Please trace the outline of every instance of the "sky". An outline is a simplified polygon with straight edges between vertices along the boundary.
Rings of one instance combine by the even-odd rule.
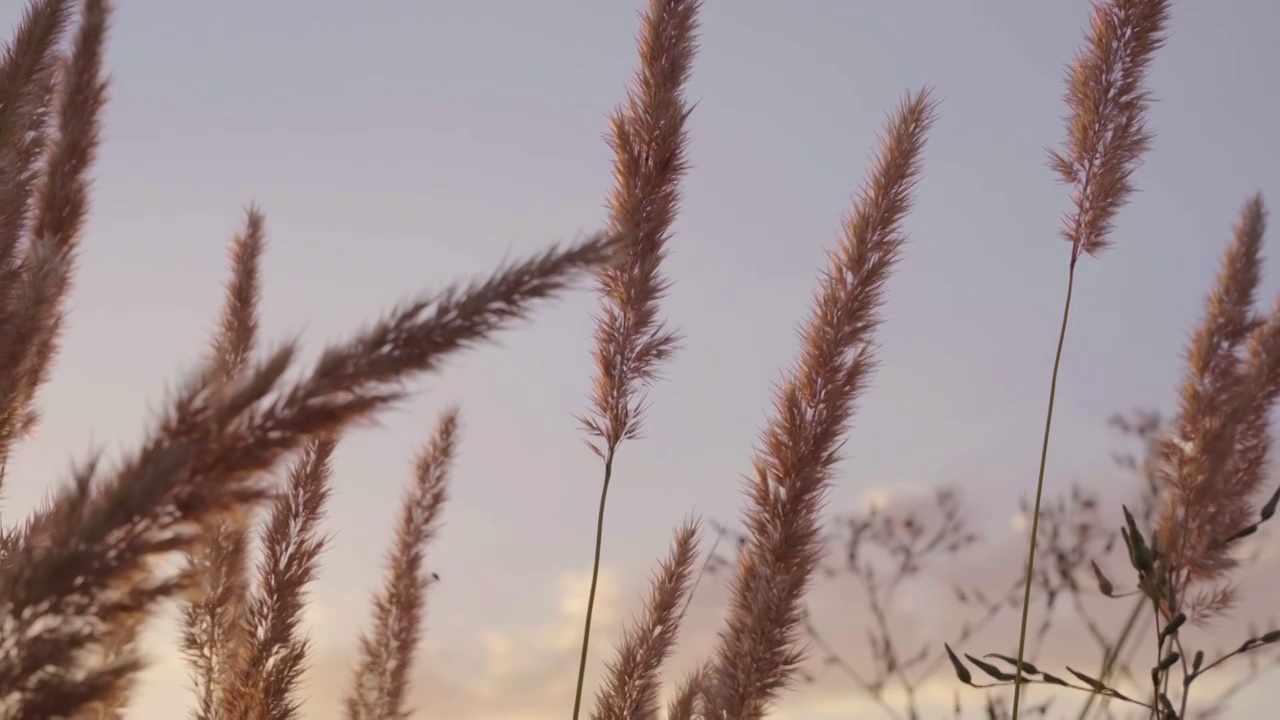
[[[874,500],[911,505],[942,484],[959,487],[967,515],[987,541],[964,562],[934,569],[939,574],[1000,585],[1014,575],[1021,546],[1016,501],[1032,491],[1069,247],[1056,236],[1068,194],[1045,165],[1045,149],[1062,139],[1064,65],[1080,45],[1088,2],[999,0],[707,1],[690,95],[690,167],[666,272],[674,284],[663,312],[686,340],[654,391],[644,437],[621,448],[610,500],[592,682],[685,515],[736,525],[752,448],[768,416],[771,391],[797,350],[795,333],[885,116],[905,91],[932,84],[943,105],[929,140],[905,257],[890,284],[878,371],[859,407],[829,508],[831,519]],[[136,442],[167,390],[205,349],[227,275],[226,244],[251,200],[267,213],[263,308],[267,338],[301,337],[312,351],[349,333],[401,298],[486,272],[500,262],[600,228],[612,175],[605,116],[622,98],[634,64],[637,1],[339,2],[335,0],[119,0],[107,57],[112,83],[93,201],[61,357],[40,399],[46,420],[12,464],[2,510],[8,520],[28,510],[93,447],[116,453]],[[333,537],[306,621],[315,649],[303,693],[307,718],[336,718],[413,455],[446,405],[460,406],[463,432],[442,531],[428,556],[441,581],[432,588],[412,701],[423,716],[478,720],[540,720],[568,715],[601,471],[573,417],[584,410],[591,377],[592,292],[585,290],[539,310],[535,320],[451,361],[404,407],[341,441],[326,529]],[[1140,191],[1118,217],[1115,248],[1079,266],[1046,484],[1052,493],[1077,480],[1104,493],[1113,518],[1136,487],[1112,468],[1109,415],[1133,408],[1173,409],[1184,345],[1242,202],[1253,192],[1280,198],[1276,27],[1280,6],[1266,0],[1175,3],[1170,41],[1152,66],[1154,148],[1135,179]],[[150,665],[136,696],[136,718],[176,718],[192,701],[169,621],[151,628]],[[856,665],[865,666],[866,605],[852,584],[822,580],[814,586],[815,623]],[[813,663],[817,682],[783,694],[778,719],[883,718],[854,687]],[[712,646],[726,596],[723,576],[700,585],[668,676],[674,681]],[[961,616],[926,582],[895,608],[904,631],[953,637]],[[1280,589],[1267,535],[1239,617],[1266,623],[1264,593]],[[956,683],[944,675],[921,693],[931,716],[943,717]],[[1005,622],[970,653],[1012,648],[1015,627]],[[1088,649],[1068,631],[1049,655],[1071,659]],[[21,2],[0,5],[0,26],[14,26]],[[1258,695],[1243,695],[1238,717],[1260,712]],[[1226,620],[1219,628],[1229,644],[1243,630]],[[1268,272],[1265,296],[1280,287]]]

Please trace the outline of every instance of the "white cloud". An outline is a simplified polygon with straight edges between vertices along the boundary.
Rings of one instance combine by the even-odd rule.
[[[1020,510],[1012,514],[1010,519],[1009,526],[1016,534],[1022,535],[1028,532],[1030,524],[1028,515]]]
[[[864,495],[863,502],[864,511],[881,511],[887,508],[891,504],[893,496],[888,488],[880,488],[869,492]]]

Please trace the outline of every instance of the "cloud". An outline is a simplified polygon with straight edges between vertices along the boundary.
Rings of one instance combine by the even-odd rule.
[[[425,716],[475,720],[560,720],[571,706],[589,575],[569,573],[528,591],[523,599],[543,621],[526,624],[500,618],[466,618],[451,623],[428,612],[428,629],[418,655],[410,705]],[[889,610],[898,640],[908,647],[954,639],[962,624],[977,611],[954,602],[946,584],[951,579],[990,588],[1006,586],[1023,558],[1022,538],[1007,536],[944,565],[926,569],[925,577],[904,587],[902,599]],[[341,717],[343,696],[349,683],[360,625],[342,623],[338,606],[316,597],[304,622],[313,641],[312,663],[302,690],[305,717],[318,720]],[[774,716],[783,720],[883,718],[883,711],[813,647],[803,670],[814,677],[782,693]],[[862,674],[871,669],[865,634],[871,623],[865,600],[856,585],[839,576],[816,582],[808,603],[823,636]],[[647,583],[644,568],[606,568],[599,583],[586,685],[589,705],[626,620],[639,611]],[[153,664],[144,675],[134,708],[139,717],[169,717],[192,706],[187,669],[179,653],[175,612],[154,627],[146,645]],[[728,596],[727,577],[720,571],[703,578],[682,626],[677,653],[665,667],[665,686],[670,688],[713,652]],[[1241,607],[1209,632],[1189,632],[1187,641],[1214,657],[1214,645],[1232,646],[1244,636],[1244,618],[1266,621],[1280,572],[1280,556],[1271,551],[1248,569]],[[1079,632],[1067,607],[1058,607],[1059,619],[1036,660],[1042,667],[1059,669],[1068,664],[1084,670],[1097,664],[1097,649],[1085,633]],[[922,717],[948,716],[957,690],[967,711],[976,711],[985,700],[981,692],[960,686],[944,663],[938,672],[914,690]],[[1017,632],[1017,613],[1010,608],[989,627],[955,648],[976,655],[1007,650]],[[1196,683],[1195,697],[1208,698],[1228,686],[1249,664],[1243,660]],[[1088,605],[1104,628],[1118,628],[1131,605],[1095,597]],[[894,707],[902,707],[906,696],[899,687],[889,686],[883,698]],[[890,505],[913,504],[909,494],[894,496]],[[1076,708],[1070,696],[1060,699],[1056,707]],[[1043,605],[1035,606],[1032,624],[1042,619]],[[1038,687],[1035,699],[1047,698],[1050,691]],[[1249,708],[1247,696],[1236,709]]]
[[[566,706],[572,702],[590,576],[583,574],[566,574],[557,580],[547,602],[550,618],[532,627],[503,627],[481,624],[460,633],[451,627],[450,637],[461,639],[449,643],[428,631],[419,654],[410,703],[434,716],[471,720],[549,720],[563,718]],[[356,656],[354,642],[337,640],[317,647],[310,676],[310,697],[305,707],[307,718],[339,718],[342,698]],[[594,688],[611,640],[621,625],[620,588],[614,572],[604,568],[599,579],[593,622],[593,657],[588,666],[588,688]]]

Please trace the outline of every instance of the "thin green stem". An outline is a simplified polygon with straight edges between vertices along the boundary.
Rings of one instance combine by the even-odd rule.
[[[1051,380],[1032,521],[1030,548],[1028,559],[1022,608],[1019,641],[1015,671],[1014,694],[1012,709],[1012,720],[1017,720],[1019,705],[1023,684],[1022,666],[1025,650],[1028,620],[1041,505],[1057,382],[1067,327],[1074,281],[1074,273],[1080,249],[1076,245],[1072,251],[1065,302]]]
[[[607,496],[611,479],[614,450],[611,446],[605,456],[604,473],[598,513],[593,566],[586,613],[573,712],[573,720],[578,720],[580,714],[593,613],[599,573]]]

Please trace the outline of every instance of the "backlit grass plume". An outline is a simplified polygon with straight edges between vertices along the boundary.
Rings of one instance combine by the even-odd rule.
[[[920,174],[926,134],[935,117],[935,103],[928,89],[908,95],[888,120],[877,154],[814,297],[812,315],[801,331],[803,343],[797,363],[776,393],[774,409],[755,459],[755,476],[748,489],[750,501],[745,516],[748,537],[731,584],[731,603],[708,676],[707,717],[722,720],[752,720],[763,717],[779,691],[789,685],[804,654],[801,639],[803,600],[822,552],[819,517],[854,413],[855,403],[869,381],[874,364],[874,344],[887,282],[906,238],[902,226],[911,207],[913,190]]]
[[[288,380],[296,345],[287,343],[244,362],[252,345],[252,312],[233,319],[235,341],[225,343],[187,375],[139,445],[112,468],[90,457],[28,520],[5,532],[0,591],[0,718],[75,717],[117,713],[142,663],[130,641],[138,627],[163,601],[190,589],[191,573],[169,571],[157,561],[175,552],[196,552],[210,529],[239,516],[272,493],[265,474],[305,447],[318,454],[320,439],[380,411],[404,396],[404,380],[437,369],[442,358],[528,316],[536,302],[562,293],[571,283],[612,263],[629,237],[615,233],[595,236],[505,267],[484,280],[423,295],[402,305],[346,342],[330,345],[310,371]],[[45,381],[56,346],[88,199],[88,173],[94,158],[106,85],[100,69],[110,7],[102,0],[32,3],[0,58],[0,205],[8,209],[0,222],[0,276],[0,446],[5,454],[33,423],[35,390]],[[261,219],[251,214],[228,307],[253,305],[254,237]],[[276,708],[289,705],[287,686],[295,671],[283,666],[269,681],[286,692]],[[64,62],[60,40],[79,8],[78,21]],[[284,544],[310,549],[312,524]],[[298,637],[283,632],[276,647],[292,648]]]
[[[691,521],[677,529],[670,553],[652,581],[650,594],[640,615],[620,639],[616,660],[609,664],[605,683],[597,697],[593,720],[626,720],[630,718],[657,717],[662,665],[673,651],[679,628],[681,604],[689,594],[693,564],[697,556],[696,549],[698,525]]]
[[[1071,245],[1066,293],[1051,380],[1033,511],[1018,646],[1012,717],[1017,720],[1022,692],[1021,674],[1025,651],[1045,473],[1058,375],[1065,341],[1077,261],[1083,252],[1095,256],[1109,244],[1115,215],[1132,193],[1131,177],[1153,139],[1145,124],[1151,100],[1146,84],[1147,69],[1156,51],[1163,45],[1169,13],[1169,0],[1109,0],[1094,3],[1084,48],[1068,66],[1066,101],[1068,107],[1067,136],[1061,150],[1050,152],[1050,165],[1071,188],[1072,208],[1065,218],[1062,235]]]
[[[31,432],[36,421],[35,394],[47,380],[59,343],[64,309],[74,273],[74,263],[88,207],[88,170],[96,155],[107,85],[101,65],[110,9],[107,0],[85,0],[69,57],[61,56],[59,44],[73,10],[71,2],[48,0],[30,4],[14,38],[0,57],[0,280],[0,381],[0,481],[14,442]]]
[[[199,720],[214,720],[221,716],[219,701],[222,687],[231,680],[230,672],[245,627],[245,606],[248,589],[247,565],[249,514],[238,511],[216,521],[190,557],[195,585],[190,602],[182,608],[183,648],[192,667],[197,706],[195,717]],[[249,361],[257,342],[259,321],[260,267],[264,246],[264,217],[255,206],[247,210],[244,230],[233,239],[230,250],[232,271],[218,328],[213,339],[211,364],[216,382],[233,383]]]
[[[1210,584],[1222,580],[1236,564],[1226,540],[1252,523],[1258,509],[1255,502],[1266,478],[1270,438],[1270,414],[1280,393],[1280,304],[1261,314],[1253,307],[1261,269],[1260,252],[1264,237],[1265,211],[1260,195],[1245,203],[1231,243],[1223,257],[1216,287],[1207,299],[1204,318],[1193,333],[1187,353],[1188,368],[1182,385],[1181,405],[1172,434],[1161,443],[1159,478],[1168,485],[1167,501],[1158,518],[1157,538],[1165,554],[1177,597],[1170,614],[1184,611],[1194,619],[1204,619],[1224,609],[1231,600],[1230,587]],[[1209,592],[1190,596],[1187,591],[1198,585]]]
[[[300,625],[307,602],[306,590],[317,574],[319,559],[327,541],[318,528],[331,493],[331,458],[338,441],[335,435],[325,433],[310,438],[290,468],[286,490],[275,499],[262,533],[263,553],[258,565],[256,587],[246,597],[242,622],[243,636],[235,643],[225,675],[221,679],[219,717],[231,720],[254,720],[260,718],[283,720],[297,716],[296,687],[306,666],[309,644]]]
[[[360,655],[346,703],[346,717],[350,720],[402,720],[411,717],[405,703],[413,661],[421,634],[429,578],[424,567],[426,547],[438,531],[439,516],[447,497],[447,485],[457,441],[458,412],[452,408],[443,414],[434,433],[417,458],[413,482],[404,497],[384,586],[374,598],[374,626],[371,633],[360,636]]]
[[[634,83],[624,104],[611,115],[609,143],[615,154],[614,173],[616,184],[609,196],[609,228],[615,232],[634,232],[619,262],[602,271],[599,278],[600,309],[596,321],[594,356],[596,371],[589,410],[579,419],[594,441],[587,443],[602,460],[603,471],[592,569],[572,717],[577,720],[580,714],[601,556],[606,504],[619,443],[640,433],[646,387],[658,376],[661,364],[673,354],[678,336],[660,320],[660,302],[669,286],[660,269],[680,200],[680,182],[686,170],[686,120],[691,109],[685,104],[684,87],[692,71],[696,47],[700,0],[651,0],[642,18],[638,48],[640,60]]]

